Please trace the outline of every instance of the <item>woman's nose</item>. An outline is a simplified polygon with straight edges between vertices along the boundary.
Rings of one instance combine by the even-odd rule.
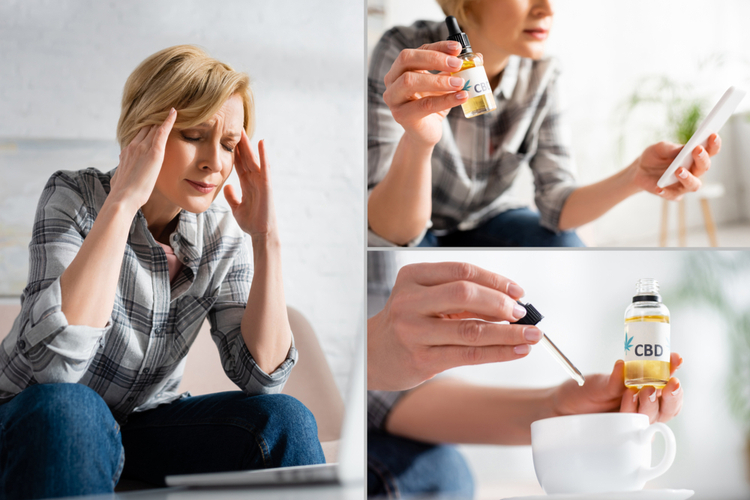
[[[532,10],[532,14],[539,17],[554,16],[554,11],[553,0],[537,0],[534,5]]]
[[[218,145],[206,145],[202,152],[200,162],[200,167],[202,170],[215,171],[221,171],[222,167],[222,147],[219,143]]]

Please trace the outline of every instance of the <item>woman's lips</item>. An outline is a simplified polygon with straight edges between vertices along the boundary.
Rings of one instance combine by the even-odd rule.
[[[533,29],[529,30],[524,30],[524,33],[533,38],[536,40],[543,40],[547,39],[549,32],[549,30],[539,29]]]
[[[209,193],[214,190],[215,185],[211,184],[199,183],[189,180],[185,180],[194,188],[200,192],[205,194]]]

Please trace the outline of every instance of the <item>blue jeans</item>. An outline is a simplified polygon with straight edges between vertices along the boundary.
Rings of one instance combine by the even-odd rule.
[[[436,236],[432,231],[428,231],[418,246],[423,247],[579,247],[585,246],[573,230],[555,233],[541,226],[539,214],[527,208],[507,210],[474,229],[466,231],[456,231],[444,236]]]
[[[165,475],[252,469],[320,463],[325,460],[317,435],[317,428],[314,418],[307,408],[294,398],[282,394],[250,396],[238,391],[186,398],[143,412],[131,414],[121,428],[103,400],[95,391],[81,384],[43,384],[29,387],[0,407],[0,498],[42,498],[111,493],[121,476],[163,486]]]
[[[377,497],[398,498],[431,494],[448,496],[458,499],[472,499],[474,492],[474,481],[466,461],[454,447],[449,445],[433,445],[395,436],[379,431],[369,431],[367,445],[368,471],[367,482],[368,498]]]

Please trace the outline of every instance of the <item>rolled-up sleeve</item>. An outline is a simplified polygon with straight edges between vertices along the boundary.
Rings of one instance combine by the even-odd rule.
[[[397,146],[404,132],[403,127],[395,121],[390,110],[382,98],[386,89],[384,81],[385,76],[400,53],[408,44],[397,30],[391,30],[384,35],[373,50],[368,76],[368,199],[375,186],[380,183],[389,171]],[[374,232],[368,226],[368,246],[377,247],[388,247],[399,246]],[[418,236],[404,246],[416,246],[422,239],[432,223],[428,221],[427,226]]]
[[[556,66],[550,73],[551,80],[547,86],[540,105],[547,109],[538,131],[536,152],[529,162],[533,173],[535,186],[535,203],[540,213],[540,224],[551,231],[559,232],[559,219],[566,200],[577,187],[575,180],[575,166],[572,158],[570,130],[566,122],[566,116],[559,92],[559,71]]]
[[[250,290],[253,274],[251,254],[242,236],[236,237],[224,237],[226,243],[235,246],[236,251],[233,263],[223,280],[219,289],[217,300],[208,315],[212,337],[219,350],[220,357],[223,368],[228,377],[244,392],[251,395],[280,393],[285,384],[298,357],[298,353],[292,335],[292,342],[286,358],[276,370],[270,374],[265,373],[258,365],[246,345],[241,330],[241,324]]]
[[[29,250],[29,282],[22,295],[22,310],[16,324],[19,325],[16,349],[31,366],[35,380],[40,383],[66,382],[71,383],[78,382],[86,371],[112,324],[111,317],[104,329],[78,325],[70,325],[61,309],[61,297],[60,276],[76,256],[83,242],[82,225],[87,218],[87,208],[80,194],[80,188],[74,180],[63,172],[57,172],[49,180],[44,189],[37,208]]]

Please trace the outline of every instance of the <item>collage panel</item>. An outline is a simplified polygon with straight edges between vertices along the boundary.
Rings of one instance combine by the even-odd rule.
[[[153,498],[206,496],[256,498],[364,498],[364,320],[365,316],[364,183],[364,4],[350,1],[159,1],[105,2],[78,0],[51,3],[33,0],[28,2],[0,1],[0,174],[0,448],[0,499],[56,498],[95,495]]]
[[[750,169],[746,163],[750,73],[746,62],[748,38],[741,16],[749,13],[750,5],[740,1],[638,2],[630,3],[527,1],[419,0],[409,1],[368,0],[368,248],[403,246],[438,247],[747,247],[750,243],[750,208],[746,201],[750,186]],[[675,38],[666,25],[702,35]]]
[[[746,283],[750,277],[750,251],[532,251],[516,250],[454,251],[368,251],[368,498],[473,498],[477,499],[610,498],[747,498],[750,457],[747,452],[750,300]]]

